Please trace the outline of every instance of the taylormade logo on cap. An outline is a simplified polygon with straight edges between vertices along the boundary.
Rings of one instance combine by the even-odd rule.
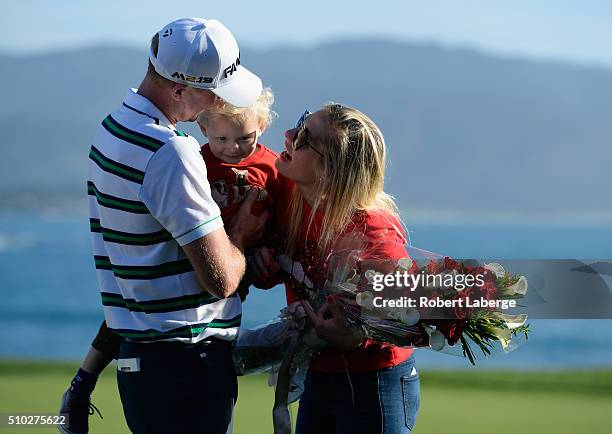
[[[260,79],[241,65],[239,48],[235,39],[229,30],[217,20],[207,20],[199,18],[183,18],[168,24],[159,33],[159,42],[156,57],[151,49],[149,58],[157,73],[172,81],[193,87],[210,90],[229,103],[239,107],[246,107],[252,105],[262,92],[262,83]]]

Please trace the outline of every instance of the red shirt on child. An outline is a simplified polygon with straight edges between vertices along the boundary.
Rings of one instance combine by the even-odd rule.
[[[212,196],[220,209],[223,222],[228,224],[237,212],[250,188],[259,187],[262,191],[252,212],[256,214],[260,212],[257,208],[265,207],[273,212],[272,208],[281,194],[281,190],[286,182],[286,178],[279,175],[274,163],[279,155],[263,145],[258,144],[255,153],[238,163],[227,163],[219,159],[211,152],[209,144],[205,144],[202,148],[202,153],[207,169],[207,177],[210,184]]]

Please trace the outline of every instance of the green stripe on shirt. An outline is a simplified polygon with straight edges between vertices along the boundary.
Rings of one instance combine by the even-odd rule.
[[[171,338],[194,338],[209,328],[218,328],[225,329],[239,327],[241,322],[241,314],[231,319],[216,319],[208,323],[199,323],[181,327],[163,332],[151,329],[140,331],[141,330],[119,329],[113,329],[114,332],[125,338],[139,341],[144,341],[161,340]]]
[[[146,280],[153,279],[180,274],[193,271],[191,264],[188,259],[178,260],[150,266],[131,266],[112,264],[109,258],[105,256],[94,256],[96,269],[112,270],[116,277],[124,279],[133,279]]]
[[[92,146],[90,151],[89,158],[93,161],[104,171],[136,183],[142,184],[144,177],[144,172],[133,168],[113,160],[105,156],[96,148]]]
[[[130,233],[108,229],[100,225],[99,220],[90,219],[90,228],[91,232],[95,232],[102,233],[104,241],[116,243],[116,244],[145,246],[157,244],[169,241],[173,239],[170,233],[164,229],[155,232],[147,233]]]
[[[124,308],[134,312],[157,313],[169,312],[187,309],[196,308],[203,305],[214,303],[221,300],[208,293],[202,293],[183,296],[158,300],[137,301],[133,299],[125,299],[119,294],[101,292],[103,306]]]
[[[154,152],[163,146],[164,142],[129,129],[119,123],[110,115],[102,121],[102,125],[107,131],[115,137]]]
[[[93,182],[89,181],[87,182],[88,189],[88,194],[96,197],[98,204],[107,208],[111,208],[127,212],[139,214],[147,214],[150,212],[142,202],[120,198],[118,197],[103,193],[97,188]]]

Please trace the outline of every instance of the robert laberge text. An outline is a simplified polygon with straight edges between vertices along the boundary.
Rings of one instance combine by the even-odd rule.
[[[379,296],[373,298],[373,303],[374,307],[383,308],[462,308],[495,308],[504,310],[516,307],[516,300],[510,299],[496,299],[488,300],[482,297],[473,299],[469,297],[447,300],[438,298],[436,299],[430,299],[427,297],[419,297],[418,299],[409,297],[403,297],[388,299]]]

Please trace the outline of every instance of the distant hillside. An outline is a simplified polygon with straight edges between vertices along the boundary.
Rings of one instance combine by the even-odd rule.
[[[370,115],[380,125],[389,146],[388,190],[395,195],[404,208],[455,211],[533,212],[558,214],[611,212],[610,191],[612,184],[612,71],[557,63],[498,58],[471,51],[377,41],[342,41],[307,49],[243,50],[242,62],[258,73],[275,92],[278,116],[263,140],[278,150],[284,129],[292,125],[305,108],[315,109],[328,100],[352,104]],[[146,68],[146,52],[116,47],[97,47],[28,57],[0,56],[0,117],[2,157],[0,161],[0,206],[29,206],[73,197],[77,204],[83,202],[88,147],[94,131],[101,119],[121,101],[128,87],[137,86]]]

